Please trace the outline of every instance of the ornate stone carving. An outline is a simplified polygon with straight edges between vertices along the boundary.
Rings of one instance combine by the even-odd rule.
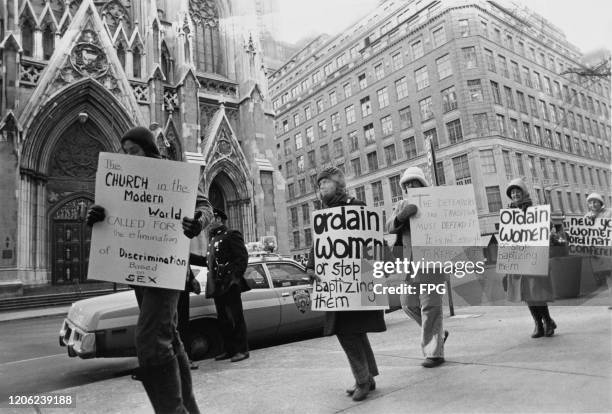
[[[105,74],[110,66],[106,56],[101,48],[91,43],[78,43],[73,48],[70,55],[70,62],[76,71],[85,76],[90,76],[97,78]]]
[[[126,7],[120,2],[116,0],[111,0],[102,7],[100,14],[105,16],[106,23],[113,32],[118,26],[122,21],[125,26],[128,30],[130,27],[130,18],[129,13]]]
[[[176,90],[169,88],[165,88],[164,91],[164,110],[168,112],[175,112],[178,107],[178,95],[176,91]]]
[[[219,23],[219,17],[217,7],[214,0],[190,0],[189,5],[190,15],[192,19],[196,24],[200,24],[207,25],[211,27],[217,27]]]
[[[78,124],[68,129],[62,136],[56,145],[53,152],[49,174],[51,177],[94,178],[96,173],[98,153],[104,150],[103,146],[100,142],[85,135],[95,135],[86,132],[85,128]]]
[[[41,74],[44,69],[44,65],[40,65],[32,63],[22,60],[20,66],[20,82],[27,84],[35,85],[37,84]]]
[[[135,97],[138,102],[142,102],[147,103],[149,102],[149,88],[147,84],[133,82],[129,82],[133,90]]]
[[[92,204],[90,200],[83,198],[79,198],[70,201],[57,210],[53,216],[53,220],[80,220],[84,219],[88,206]],[[67,239],[70,239],[70,233],[68,233]]]

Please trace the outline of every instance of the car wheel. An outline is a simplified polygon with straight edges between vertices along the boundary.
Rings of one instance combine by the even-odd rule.
[[[218,354],[221,342],[220,334],[216,325],[212,323],[197,323],[190,326],[189,353],[192,360],[199,360],[213,357]]]

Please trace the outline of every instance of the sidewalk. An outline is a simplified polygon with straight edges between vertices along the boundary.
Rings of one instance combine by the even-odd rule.
[[[324,337],[251,351],[251,359],[238,363],[204,361],[192,374],[197,399],[203,413],[346,413],[530,412],[612,412],[611,385],[611,324],[612,312],[605,307],[551,307],[551,313],[558,325],[557,334],[551,338],[530,339],[533,323],[526,306],[510,307],[479,307],[457,308],[455,317],[445,319],[445,328],[451,332],[446,346],[447,363],[436,369],[422,369],[417,325],[399,311],[387,315],[388,332],[369,335],[382,374],[377,379],[377,388],[366,401],[355,403],[343,392],[353,381],[346,359],[335,337]],[[39,409],[44,413],[152,413],[142,384],[127,377],[122,377],[57,392],[77,393],[77,409]],[[36,412],[32,409],[2,409],[9,413]]]

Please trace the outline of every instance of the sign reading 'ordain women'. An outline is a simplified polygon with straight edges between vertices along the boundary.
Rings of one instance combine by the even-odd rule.
[[[100,153],[96,179],[95,202],[106,209],[105,220],[93,226],[88,278],[135,285],[184,290],[190,240],[183,235],[181,223],[183,216],[193,217],[199,176],[199,166],[185,163],[119,154]]]
[[[312,221],[314,240],[315,274],[322,280],[315,283],[311,298],[312,310],[328,311],[387,309],[388,305],[386,296],[374,294],[373,260],[383,249],[383,228],[382,213],[380,209],[374,209],[363,206],[342,206],[313,212]]]

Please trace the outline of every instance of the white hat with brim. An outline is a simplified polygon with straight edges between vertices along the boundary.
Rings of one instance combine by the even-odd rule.
[[[412,180],[417,180],[425,187],[430,186],[426,179],[422,170],[418,167],[408,167],[400,179],[400,185],[402,186],[406,183]]]
[[[602,195],[594,192],[587,196],[587,202],[593,200],[595,200],[600,201],[600,202],[603,206],[604,202],[604,200]]]

